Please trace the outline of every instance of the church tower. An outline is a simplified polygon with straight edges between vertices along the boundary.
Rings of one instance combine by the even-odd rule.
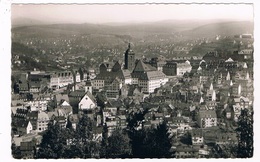
[[[85,84],[85,92],[90,92],[92,95],[92,84],[89,78],[89,76],[87,76],[87,80]]]
[[[129,42],[128,48],[125,53],[125,62],[124,69],[128,69],[131,73],[132,72],[135,66],[135,54],[131,48],[130,44]]]

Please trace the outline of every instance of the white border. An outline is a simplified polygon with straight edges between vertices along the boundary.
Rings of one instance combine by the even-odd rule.
[[[259,65],[260,61],[259,54],[259,39],[260,35],[259,30],[260,29],[259,22],[260,19],[259,14],[260,9],[259,7],[260,1],[254,0],[238,0],[240,1],[228,0],[223,1],[215,0],[180,0],[152,0],[111,0],[107,1],[103,0],[42,0],[0,0],[0,65],[0,72],[1,76],[0,83],[0,108],[1,112],[0,123],[0,149],[1,161],[14,161],[11,155],[11,140],[10,133],[11,113],[10,104],[11,98],[10,94],[11,90],[11,60],[11,52],[10,47],[11,43],[10,20],[11,15],[10,10],[11,3],[184,3],[193,3],[191,2],[200,3],[254,3],[255,24],[254,31],[255,40],[254,45],[255,49],[254,58],[255,56],[254,71],[255,82],[254,87],[255,90],[254,95],[255,99],[254,106],[255,113],[254,118],[255,121],[254,126],[254,157],[250,159],[222,159],[221,161],[231,160],[232,161],[255,161],[260,160],[260,149],[259,151],[260,142],[259,138],[260,132],[258,128],[259,120],[259,111],[260,107],[258,94],[260,89],[259,85],[260,81],[258,75],[259,77]],[[190,161],[190,159],[167,159],[166,161],[170,160],[185,161]],[[208,161],[221,160],[219,159],[198,159],[201,161]],[[41,161],[46,161],[44,160],[38,160]],[[150,161],[155,161],[155,159]]]

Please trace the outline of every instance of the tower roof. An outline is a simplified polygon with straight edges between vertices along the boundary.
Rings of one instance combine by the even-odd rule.
[[[133,50],[131,48],[131,44],[129,42],[128,47],[128,48],[125,53],[126,55],[130,54],[134,54]]]

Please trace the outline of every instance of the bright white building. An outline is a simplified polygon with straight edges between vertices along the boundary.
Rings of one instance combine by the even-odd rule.
[[[87,91],[83,97],[81,99],[78,105],[78,107],[80,111],[91,110],[95,109],[97,106],[96,101],[93,95],[88,91]]]
[[[153,67],[149,65],[144,63],[140,60],[139,60],[136,65],[134,71],[133,69],[132,78],[132,84],[138,84],[139,87],[141,87],[143,92],[150,93],[154,92],[155,89],[160,87],[168,82],[168,78],[167,77],[162,71],[158,71]]]
[[[69,71],[63,71],[61,72],[55,72],[51,75],[50,82],[50,87],[53,87],[58,88],[68,86],[66,85],[74,83],[74,76],[75,78],[76,83],[78,83],[82,80],[80,80],[80,74],[76,71],[74,75],[73,72]]]

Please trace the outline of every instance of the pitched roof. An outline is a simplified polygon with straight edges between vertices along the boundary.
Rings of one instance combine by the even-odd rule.
[[[143,63],[143,61],[139,60],[138,61],[133,71],[133,73],[138,72],[144,72],[151,71],[152,70],[150,65],[149,67],[147,64]]]
[[[200,117],[203,118],[217,118],[217,116],[215,110],[204,110],[200,109],[199,112]]]
[[[64,100],[68,102],[69,100],[69,98],[67,94],[59,93],[60,94],[56,94],[55,97],[58,103],[62,100]]]
[[[92,99],[92,102],[96,103],[96,100],[94,96],[88,91],[86,92],[85,93],[81,98],[81,100],[86,96],[88,96],[91,101]]]
[[[21,121],[17,122],[17,127],[24,128],[26,128],[28,125],[30,121],[26,120],[19,120]]]
[[[224,62],[234,62],[232,58],[229,58],[229,59]]]
[[[38,116],[38,111],[32,111],[28,113],[27,116],[27,117],[31,118],[29,117],[34,117],[32,119],[36,120],[34,119],[36,118],[37,120]],[[30,120],[31,120],[31,119],[30,118]]]
[[[23,151],[33,151],[35,146],[35,143],[33,141],[29,141],[27,142],[21,142],[20,145],[20,150]]]
[[[70,92],[68,96],[71,97],[83,97],[85,95],[85,91],[79,90],[74,91]]]
[[[59,105],[62,106],[72,106],[65,100]]]
[[[203,136],[203,132],[202,129],[198,128],[199,129],[192,129],[192,134],[191,132],[192,136],[197,136],[202,137]]]
[[[34,87],[39,88],[41,87],[41,82],[37,81],[33,81],[29,82],[29,84],[31,88],[33,87],[36,88]]]
[[[42,120],[49,120],[49,117],[47,113],[45,112],[40,111],[38,114],[38,121],[39,119]]]

